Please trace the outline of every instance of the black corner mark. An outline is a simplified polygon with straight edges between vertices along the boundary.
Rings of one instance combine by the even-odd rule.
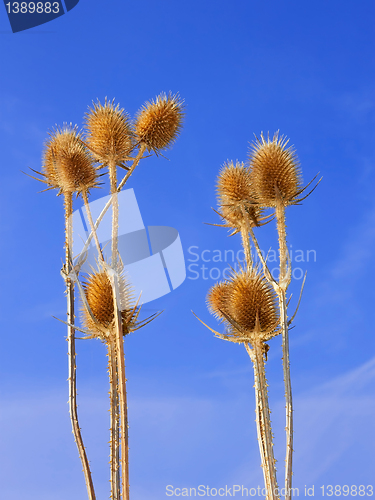
[[[23,31],[40,25],[48,22],[61,16],[65,13],[62,0],[40,1],[23,1],[3,0],[13,33]],[[79,0],[65,0],[65,5],[66,11],[70,11],[72,9],[78,4]]]

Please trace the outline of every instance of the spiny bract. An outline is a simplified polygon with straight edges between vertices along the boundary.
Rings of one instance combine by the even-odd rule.
[[[152,150],[156,151],[168,148],[172,145],[181,130],[184,113],[183,112],[183,102],[177,93],[176,95],[161,93],[156,99],[146,103],[138,112],[135,121],[135,130],[138,141],[145,144],[150,152]]]

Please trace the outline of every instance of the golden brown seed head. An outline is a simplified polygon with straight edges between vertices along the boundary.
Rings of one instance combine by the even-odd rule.
[[[231,281],[230,292],[230,299],[228,303],[228,315],[239,324],[244,331],[257,335],[261,340],[262,334],[268,333],[276,328],[279,315],[278,311],[276,294],[270,284],[258,273],[256,269],[248,271],[241,271],[233,274]],[[256,331],[257,327],[257,315],[259,320],[259,332]]]
[[[119,108],[119,105],[115,106],[113,101],[107,101],[106,98],[103,106],[99,101],[93,104],[93,108],[89,110],[85,117],[86,127],[87,128],[86,139],[88,145],[92,149],[97,160],[105,165],[110,161],[114,161],[117,165],[123,163],[128,158],[130,153],[133,148],[133,141],[134,135],[128,115],[123,110]]]
[[[262,206],[269,207],[275,207],[280,196],[284,206],[292,204],[294,199],[300,190],[302,185],[302,176],[298,160],[295,151],[292,147],[287,148],[288,141],[282,136],[279,139],[278,132],[276,132],[271,142],[268,135],[267,141],[261,133],[261,139],[256,139],[252,146],[252,150],[250,154],[251,180],[259,202]]]
[[[88,275],[87,281],[82,283],[85,295],[93,316],[102,328],[110,332],[115,328],[114,307],[112,286],[106,273],[103,271]],[[121,300],[122,317],[123,321],[123,331],[124,335],[129,332],[129,327],[132,319],[132,315],[129,308],[129,300],[130,296],[128,291],[129,287],[124,278],[120,276],[119,285]],[[105,340],[103,334],[92,319],[85,306],[82,306],[82,319],[85,327],[90,331],[97,334],[97,336]]]
[[[52,131],[48,140],[46,141],[43,153],[43,170],[46,180],[49,185],[60,189],[64,192],[76,192],[81,193],[87,191],[97,185],[97,176],[96,171],[93,165],[93,158],[85,146],[81,143],[81,135],[73,125],[64,125],[63,128]]]
[[[258,205],[254,205],[255,195],[251,180],[250,169],[246,167],[242,163],[230,161],[224,164],[219,173],[217,181],[217,187],[218,203],[221,214],[230,226],[238,229],[244,222],[242,206],[250,217],[248,218],[249,222],[252,226],[257,225],[262,214],[262,210]]]
[[[146,144],[149,151],[153,150],[156,151],[165,149],[171,146],[176,139],[182,127],[183,115],[183,103],[178,94],[174,95],[161,93],[156,99],[148,102],[138,111],[135,122],[135,130],[138,141]]]

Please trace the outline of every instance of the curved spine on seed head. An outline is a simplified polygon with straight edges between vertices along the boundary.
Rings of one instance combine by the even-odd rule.
[[[85,115],[86,131],[86,143],[95,156],[95,159],[103,165],[113,162],[117,165],[122,165],[123,162],[129,159],[129,155],[134,148],[134,131],[129,117],[123,108],[121,110],[118,103],[115,107],[114,100],[110,101],[106,98],[103,106],[98,99]]]
[[[157,152],[171,147],[175,141],[181,129],[184,116],[184,110],[183,101],[178,94],[172,95],[171,92],[167,95],[162,93],[153,100],[146,102],[138,112],[136,116],[134,125],[137,141],[146,145],[148,150]]]
[[[45,182],[51,187],[58,188],[60,192],[69,193],[77,192],[77,194],[87,193],[90,189],[98,186],[96,169],[94,166],[94,161],[92,156],[81,140],[82,134],[78,132],[77,127],[65,124],[62,128],[57,128],[51,131],[47,140],[44,145],[43,158],[43,174],[45,178]]]

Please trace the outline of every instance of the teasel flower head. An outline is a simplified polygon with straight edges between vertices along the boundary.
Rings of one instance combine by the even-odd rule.
[[[115,330],[115,323],[113,293],[112,286],[107,274],[105,271],[96,271],[86,277],[88,278],[82,284],[85,295],[90,310],[89,312],[84,303],[81,307],[83,325],[92,335],[106,342]],[[122,319],[123,334],[125,335],[135,329],[138,312],[135,307],[130,306],[133,300],[130,286],[122,275],[119,276],[119,287],[121,303],[120,304]]]
[[[222,321],[226,320],[224,314],[228,314],[228,306],[230,298],[230,283],[227,281],[223,281],[217,283],[211,287],[207,295],[206,302],[210,313],[214,315],[218,320]]]
[[[156,99],[146,103],[138,112],[135,119],[135,131],[138,142],[145,144],[148,150],[157,152],[170,147],[175,141],[181,129],[184,115],[183,109],[183,103],[178,94],[174,95],[170,94],[161,93]]]
[[[272,287],[265,279],[257,268],[245,270],[233,271],[231,277],[228,281],[216,284],[210,290],[207,297],[207,301],[210,312],[226,325],[226,334],[217,334],[218,337],[238,343],[246,342],[255,343],[262,343],[280,333],[279,324],[279,312],[277,302],[277,297]]]
[[[224,226],[239,229],[244,225],[244,211],[251,227],[261,225],[263,211],[256,201],[256,197],[252,186],[250,172],[249,168],[244,166],[244,164],[239,162],[227,161],[223,166],[219,173],[217,181],[217,193],[218,197],[219,213],[225,222]]]
[[[114,101],[108,101],[106,97],[104,105],[97,101],[85,116],[86,130],[86,141],[88,146],[92,150],[96,160],[104,166],[113,161],[116,165],[120,165],[129,158],[130,153],[134,147],[134,132],[129,117],[122,108],[121,110],[118,103],[115,107]]]
[[[271,141],[268,134],[267,140],[263,135],[252,144],[252,149],[250,153],[251,180],[259,202],[263,207],[275,207],[280,201],[285,206],[294,204],[298,202],[297,197],[303,191],[302,184],[302,176],[299,162],[293,147],[287,147],[288,141],[284,136],[279,136],[277,131]]]
[[[276,295],[273,288],[255,267],[250,270],[243,270],[233,273],[231,280],[231,299],[229,305],[229,315],[243,330],[261,338],[266,335],[275,330],[278,325],[279,313]]]
[[[77,128],[70,124],[54,130],[49,134],[49,137],[45,144],[43,154],[43,171],[44,181],[52,188],[58,188],[60,192],[69,193],[77,192],[79,194],[86,192],[90,189],[98,186],[96,169],[94,166],[94,161],[90,153],[81,140],[82,135],[78,132]]]

